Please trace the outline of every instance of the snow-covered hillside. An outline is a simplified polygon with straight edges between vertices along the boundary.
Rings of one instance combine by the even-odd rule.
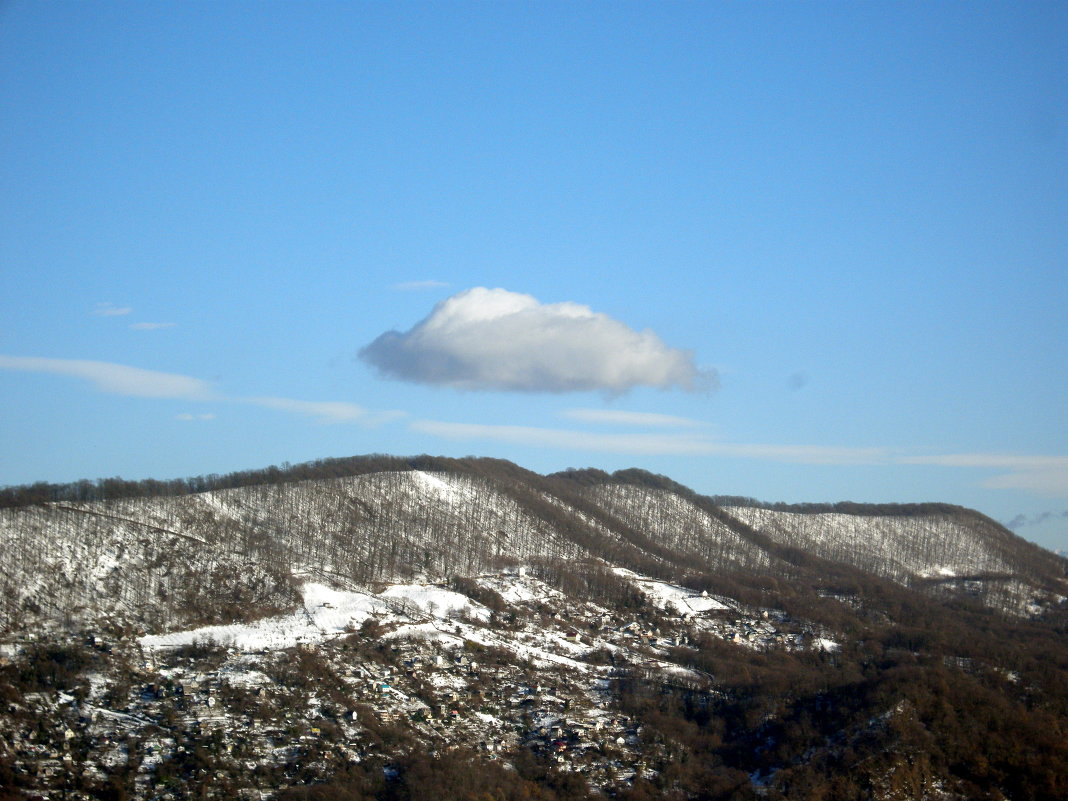
[[[164,498],[130,499],[90,503],[64,503],[0,510],[0,585],[4,593],[3,621],[61,617],[75,613],[114,613],[150,626],[274,612],[298,603],[290,577],[308,575],[363,584],[419,575],[437,577],[478,573],[504,561],[577,558],[583,550],[488,484],[469,477],[413,471],[380,473],[332,480],[274,484]]]
[[[695,556],[720,569],[767,569],[774,560],[771,555],[687,499],[671,491],[626,484],[604,484],[588,489],[589,495],[607,511],[658,542],[678,551]]]
[[[792,513],[752,507],[727,507],[726,511],[742,522],[781,543],[806,550],[832,560],[847,562],[898,580],[909,580],[916,577],[963,576],[1011,570],[1004,555],[992,546],[989,532],[949,516],[884,516],[829,513]]]
[[[809,552],[829,560],[849,564],[909,586],[935,585],[947,590],[960,590],[985,597],[993,605],[1025,612],[1039,588],[1025,578],[1034,570],[1035,563],[1046,563],[1055,575],[1060,567],[1053,556],[1034,546],[1028,546],[991,521],[971,512],[894,515],[878,515],[779,511],[764,508],[735,506],[725,509],[731,516],[778,543]]]
[[[343,477],[266,483],[163,497],[135,497],[103,501],[61,501],[0,509],[0,627],[8,629],[105,617],[151,632],[179,626],[220,624],[281,614],[301,607],[299,587],[310,581],[352,588],[484,574],[508,565],[553,563],[564,566],[593,558],[679,584],[683,576],[798,576],[803,570],[789,548],[852,566],[905,585],[980,596],[992,605],[1025,614],[1063,593],[1064,560],[1030,545],[983,517],[965,510],[907,514],[803,513],[733,505],[725,509],[670,482],[631,471],[622,480],[596,473],[541,477],[506,464],[474,462],[476,469],[378,471]],[[602,579],[580,579],[588,596],[608,587]]]

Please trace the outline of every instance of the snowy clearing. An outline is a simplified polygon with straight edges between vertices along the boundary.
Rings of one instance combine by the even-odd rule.
[[[411,617],[405,612],[414,612],[434,617],[444,617],[461,612],[481,621],[489,619],[489,611],[461,594],[430,585],[391,585],[378,595],[364,592],[336,590],[315,582],[303,584],[303,609],[288,615],[273,617],[245,624],[207,626],[189,630],[140,637],[139,641],[143,649],[173,648],[197,643],[206,644],[211,643],[247,652],[285,649],[301,644],[317,643],[355,629],[370,617],[401,621]],[[408,607],[399,613],[398,607]]]
[[[613,568],[614,573],[632,582],[639,590],[643,592],[658,609],[669,611],[673,606],[678,614],[687,615],[710,611],[726,610],[730,608],[716,599],[689,589],[644,577],[624,568]]]

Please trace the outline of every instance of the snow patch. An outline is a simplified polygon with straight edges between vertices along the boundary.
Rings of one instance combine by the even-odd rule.
[[[431,585],[393,585],[380,594],[381,598],[402,599],[414,605],[423,612],[433,617],[448,617],[462,613],[483,621],[488,621],[490,616],[489,609],[459,593]]]
[[[710,611],[727,610],[728,606],[706,594],[698,593],[692,590],[645,577],[624,568],[613,568],[613,572],[635,584],[659,610],[669,610],[673,607],[679,615],[687,615]]]
[[[145,650],[179,647],[196,643],[214,644],[247,652],[285,649],[301,644],[317,643],[355,629],[370,617],[399,620],[408,619],[404,612],[397,614],[398,600],[408,601],[414,611],[434,617],[442,617],[461,611],[479,620],[489,620],[489,610],[458,593],[428,585],[391,585],[378,595],[364,592],[336,590],[319,583],[309,582],[302,587],[303,609],[292,614],[265,619],[246,624],[207,626],[189,630],[141,637],[139,642]]]
[[[412,471],[410,475],[413,482],[428,494],[442,499],[449,500],[455,495],[457,491],[455,487],[438,475],[433,474],[422,471]]]

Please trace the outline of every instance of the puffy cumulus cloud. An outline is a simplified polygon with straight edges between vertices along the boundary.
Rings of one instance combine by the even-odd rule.
[[[693,390],[715,384],[715,373],[697,369],[690,352],[668,347],[652,330],[637,331],[586,306],[570,302],[542,304],[533,297],[505,290],[477,287],[457,294],[436,305],[430,314],[407,332],[387,331],[360,351],[360,357],[377,368],[386,377],[464,389],[562,393],[573,391],[602,390],[617,394],[639,386]]]

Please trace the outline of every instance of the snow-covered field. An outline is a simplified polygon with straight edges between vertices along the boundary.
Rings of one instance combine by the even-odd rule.
[[[463,615],[483,621],[489,620],[490,610],[461,594],[432,585],[392,585],[377,596],[384,599],[402,599],[432,617],[447,617]]]
[[[466,642],[505,649],[537,665],[563,667],[586,673],[590,667],[580,660],[591,648],[568,640],[557,632],[543,631],[536,636],[524,634],[505,636],[483,625],[491,617],[488,609],[459,593],[431,584],[394,584],[377,593],[332,589],[320,583],[309,582],[302,585],[303,607],[296,612],[244,624],[210,626],[140,637],[139,642],[144,650],[168,649],[194,644],[212,644],[246,652],[281,650],[299,645],[314,645],[355,630],[370,617],[388,626],[383,639],[392,640],[405,639],[435,641],[448,649],[459,649]],[[494,577],[498,586],[509,585],[526,600],[541,600],[558,594],[534,578],[511,574]]]
[[[625,568],[614,568],[613,572],[631,582],[659,609],[666,611],[675,610],[676,614],[685,616],[710,611],[728,610],[730,607],[724,603],[703,593],[699,593],[686,588],[641,576]]]
[[[432,585],[391,585],[378,595],[367,592],[336,590],[319,583],[309,582],[302,587],[303,608],[291,614],[264,619],[246,624],[216,625],[162,634],[143,636],[139,641],[144,649],[172,648],[197,643],[210,643],[249,652],[289,648],[301,644],[312,644],[356,630],[363,622],[372,617],[385,621],[410,621],[413,614],[444,618],[461,613],[475,619],[488,619],[488,610],[460,594]]]

